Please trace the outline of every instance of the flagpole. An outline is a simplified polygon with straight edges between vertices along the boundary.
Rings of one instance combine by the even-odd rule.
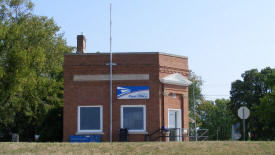
[[[112,142],[112,28],[111,30],[112,26],[112,3],[110,3],[110,142]]]

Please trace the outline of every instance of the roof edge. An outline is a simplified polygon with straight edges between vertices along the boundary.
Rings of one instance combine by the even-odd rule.
[[[131,54],[155,54],[164,55],[176,57],[188,59],[188,57],[186,56],[184,56],[173,54],[162,52],[114,52],[111,54],[116,55]],[[63,55],[76,55],[80,56],[89,55],[108,55],[111,53],[105,52],[101,53],[85,53],[81,54],[73,53],[66,53]]]

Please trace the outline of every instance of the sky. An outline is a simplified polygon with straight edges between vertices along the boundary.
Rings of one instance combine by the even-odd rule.
[[[275,0],[168,0],[112,0],[112,47],[113,52],[162,52],[184,56],[188,56],[189,68],[203,79],[202,93],[207,100],[214,100],[218,98],[229,98],[230,95],[231,83],[238,79],[241,79],[241,74],[248,70],[256,68],[260,70],[266,67],[270,67],[275,68]],[[111,0],[33,0],[35,6],[34,13],[38,15],[50,17],[54,19],[57,25],[61,27],[60,33],[64,33],[64,37],[70,46],[76,46],[76,35],[83,33],[87,39],[87,52],[91,53],[99,51],[102,52],[109,52],[109,5]]]

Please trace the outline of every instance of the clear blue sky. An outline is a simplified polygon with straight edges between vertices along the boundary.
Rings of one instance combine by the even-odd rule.
[[[201,76],[204,82],[203,93],[207,99],[224,98],[228,98],[231,85],[231,82],[241,78],[241,74],[246,70],[254,68],[261,69],[268,66],[275,68],[275,0],[169,0],[112,0],[113,8],[113,52],[144,52],[157,51],[181,55],[188,56],[189,60],[189,69],[193,70],[197,75]],[[94,52],[98,51],[105,52],[109,52],[109,0],[36,0],[34,12],[35,14],[53,17],[56,22],[61,28],[61,32],[65,32],[65,37],[69,45],[76,46],[76,35],[82,32],[86,35],[87,41],[87,52]]]

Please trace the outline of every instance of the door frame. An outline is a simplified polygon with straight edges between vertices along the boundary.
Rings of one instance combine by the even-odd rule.
[[[176,120],[177,120],[176,124],[176,128],[180,128],[180,131],[178,131],[179,133],[178,132],[179,135],[183,133],[181,133],[182,131],[181,132],[182,126],[182,110],[181,109],[169,108],[168,109],[168,129],[169,127],[169,111],[176,111],[176,118],[177,116]],[[177,136],[176,141],[182,141],[182,137],[178,137]],[[168,140],[169,142],[169,137]]]

